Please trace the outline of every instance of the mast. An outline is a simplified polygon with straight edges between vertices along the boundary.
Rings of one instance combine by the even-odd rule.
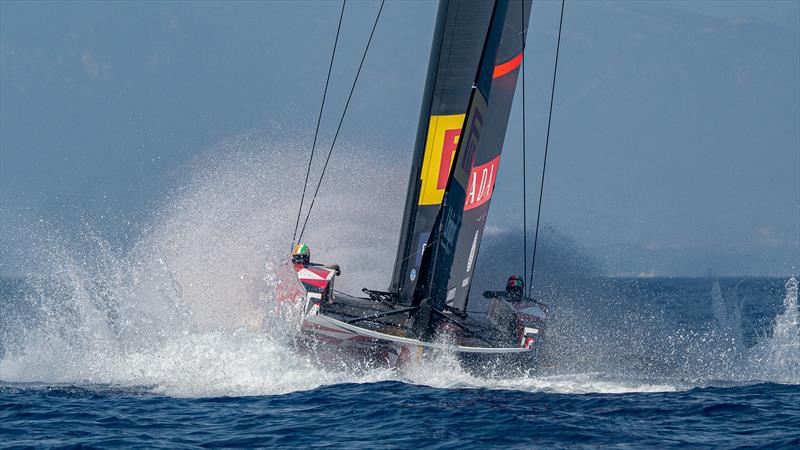
[[[390,290],[398,294],[400,304],[411,304],[422,260],[423,250],[434,229],[436,218],[439,211],[466,113],[493,7],[493,0],[440,0],[431,50],[426,86],[424,92],[405,205],[401,232]]]

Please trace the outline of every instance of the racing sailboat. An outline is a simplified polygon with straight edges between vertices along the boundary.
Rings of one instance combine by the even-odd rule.
[[[490,300],[489,314],[479,316],[468,311],[473,275],[494,188],[512,102],[523,57],[524,37],[532,0],[440,0],[396,259],[391,284],[385,292],[363,288],[361,296],[343,294],[333,288],[339,268],[314,264],[299,251],[292,263],[287,266],[276,291],[278,304],[293,303],[302,308],[300,343],[315,350],[349,358],[355,357],[399,367],[419,355],[434,350],[452,351],[468,368],[530,368],[535,362],[545,329],[546,307],[526,296],[484,293]]]

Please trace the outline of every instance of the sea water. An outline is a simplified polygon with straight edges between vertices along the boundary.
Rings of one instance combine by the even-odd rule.
[[[560,280],[556,269],[540,278],[534,293],[550,304],[550,329],[540,365],[525,376],[484,379],[463,372],[451,355],[439,355],[401,371],[317,365],[312,355],[295,352],[290,344],[298,327],[275,316],[272,300],[275,268],[285,257],[295,210],[275,186],[291,182],[291,175],[275,171],[276,163],[240,142],[222,160],[203,161],[154,213],[149,225],[137,231],[131,246],[113,246],[89,228],[79,236],[66,236],[45,222],[31,228],[20,276],[0,280],[0,447],[35,446],[153,447],[330,446],[352,448],[468,447],[683,446],[800,446],[800,334],[796,278],[608,278],[591,273]],[[370,192],[347,205],[350,214],[341,217],[335,194],[321,200],[319,218],[307,237],[321,249],[318,259],[343,264],[340,288],[380,287],[388,281],[398,225],[385,210],[402,200],[402,189],[379,189],[382,174],[374,172],[354,180],[356,191]],[[487,241],[485,255],[500,253],[511,244],[502,240]],[[505,279],[507,270],[487,274],[489,279]]]
[[[0,446],[58,446],[83,444],[101,447],[284,446],[390,447],[535,446],[550,447],[584,445],[659,446],[708,446],[775,445],[790,448],[800,445],[800,384],[796,281],[779,279],[618,279],[601,281],[633,289],[638,294],[625,302],[634,308],[642,296],[681,311],[670,324],[675,334],[652,348],[624,349],[626,362],[610,357],[605,363],[595,359],[561,365],[557,355],[551,356],[552,367],[520,378],[480,379],[463,372],[448,358],[427,362],[403,372],[380,369],[350,373],[345,367],[318,367],[306,356],[294,353],[281,337],[246,328],[230,331],[186,331],[165,338],[158,344],[124,349],[126,343],[107,341],[115,331],[87,328],[77,331],[48,329],[49,337],[27,335],[23,347],[6,347],[0,365]],[[716,291],[732,293],[734,288],[742,303],[742,328],[730,330],[722,317],[713,316]],[[23,302],[29,286],[24,281],[4,279],[0,287],[5,309]],[[637,330],[660,335],[664,330]]]

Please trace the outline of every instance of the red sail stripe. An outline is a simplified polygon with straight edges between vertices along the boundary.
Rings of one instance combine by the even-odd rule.
[[[519,67],[522,61],[523,54],[522,52],[510,60],[504,63],[495,66],[493,74],[493,78],[497,78],[505,75],[509,73]]]

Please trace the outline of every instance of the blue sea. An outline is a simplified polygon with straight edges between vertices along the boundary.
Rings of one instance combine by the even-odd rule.
[[[77,268],[45,278],[7,278],[0,281],[0,447],[125,447],[192,448],[196,447],[501,448],[621,447],[630,448],[701,447],[800,448],[800,328],[798,324],[797,285],[795,278],[589,278],[561,296],[541,291],[550,302],[551,326],[541,365],[524,376],[495,379],[481,379],[464,372],[448,354],[429,358],[404,371],[319,366],[311,356],[295,352],[290,344],[293,328],[238,304],[208,311],[176,301],[189,287],[150,277],[89,281]],[[155,284],[163,294],[157,303],[141,295]],[[207,316],[230,326],[203,326]]]

